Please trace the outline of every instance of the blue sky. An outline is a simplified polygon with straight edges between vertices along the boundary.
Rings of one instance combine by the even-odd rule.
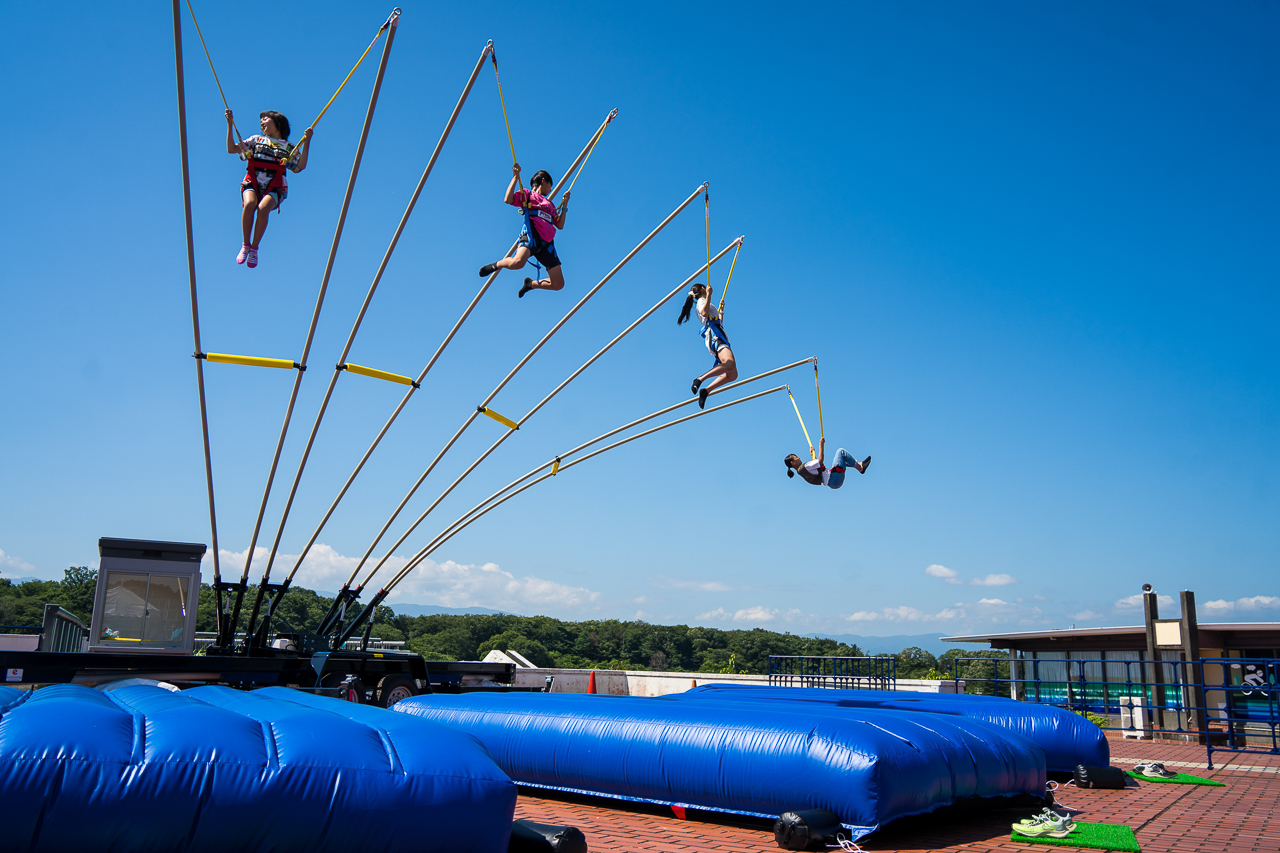
[[[578,182],[560,247],[568,288],[515,299],[520,276],[504,272],[417,394],[324,532],[298,582],[334,590],[425,465],[480,401],[562,314],[703,180],[711,182],[712,249],[746,234],[725,320],[744,376],[817,354],[830,444],[875,460],[837,492],[786,480],[781,459],[804,442],[785,395],[775,395],[627,445],[512,500],[455,538],[399,588],[393,601],[502,608],[530,614],[862,634],[947,633],[1135,623],[1139,586],[1197,590],[1201,620],[1280,620],[1277,173],[1280,7],[1261,3],[818,4],[794,15],[773,4],[548,4],[535,24],[498,4],[406,4],[261,543],[267,545],[333,362],[428,156],[486,39],[495,40],[517,152],[525,168],[561,173],[611,107],[620,110]],[[55,21],[37,3],[0,8],[0,103],[12,127],[1,142],[11,171],[0,307],[0,575],[58,577],[69,564],[95,564],[99,535],[209,542],[189,315],[169,6],[66,3]],[[377,48],[318,127],[311,162],[266,234],[257,270],[237,266],[240,162],[223,151],[222,103],[184,11],[196,253],[205,350],[299,357],[374,76]],[[349,360],[416,375],[480,285],[475,269],[505,251],[520,223],[500,202],[511,162],[492,74],[483,71],[389,267]],[[482,497],[560,451],[683,397],[709,358],[673,301],[585,373],[449,497],[401,551],[405,558]],[[320,2],[297,7],[265,50],[250,47],[255,5],[198,3],[196,9],[242,131],[263,108],[284,111],[298,132],[320,108],[391,7]],[[698,201],[611,281],[493,402],[516,418],[702,262],[705,226]],[[245,553],[292,378],[285,371],[206,366],[224,567],[235,574]],[[400,395],[401,387],[349,375],[339,381],[281,547],[295,555]],[[415,517],[501,433],[486,419],[469,430],[412,501]],[[810,375],[790,375],[812,431],[817,417]]]

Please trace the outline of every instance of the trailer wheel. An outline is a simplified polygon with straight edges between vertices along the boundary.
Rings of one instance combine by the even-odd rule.
[[[324,676],[321,682],[321,687],[339,690],[337,697],[342,700],[363,705],[366,701],[364,683],[356,676],[346,676],[336,673],[332,673]]]
[[[401,674],[392,674],[382,679],[377,690],[377,703],[385,708],[389,708],[400,700],[416,696],[419,692],[415,682],[411,677]]]
[[[364,704],[366,700],[365,689],[362,681],[358,678],[352,678],[344,683],[340,699],[357,704]]]

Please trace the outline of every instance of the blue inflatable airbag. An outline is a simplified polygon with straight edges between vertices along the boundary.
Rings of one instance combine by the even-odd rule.
[[[249,693],[220,687],[204,687],[178,693],[154,686],[129,686],[106,693],[75,685],[43,687],[21,702],[0,708],[0,799],[5,811],[4,850],[239,851],[493,851],[506,851],[517,790],[473,738],[423,720],[279,688]]]
[[[11,687],[4,686],[0,686],[0,710],[20,700],[26,691]]]
[[[976,722],[933,715],[869,710],[820,715],[763,707],[758,703],[665,702],[644,698],[557,694],[477,694],[419,696],[396,703],[393,711],[428,719],[476,736],[487,748],[499,766],[520,784],[639,801],[774,818],[791,809],[827,808],[860,836],[898,817],[926,812],[962,798],[1044,793],[1045,777],[1043,751],[1025,739]]]
[[[733,702],[750,701],[791,704],[797,707],[824,706],[832,709],[895,710],[937,714],[980,721],[1023,736],[1040,746],[1045,752],[1047,770],[1058,772],[1073,772],[1078,764],[1109,766],[1109,747],[1102,729],[1079,715],[1056,707],[987,696],[884,691],[718,684],[707,684],[682,693],[665,696],[663,700]]]

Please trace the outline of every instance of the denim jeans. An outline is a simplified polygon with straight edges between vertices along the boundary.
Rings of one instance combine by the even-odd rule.
[[[856,461],[855,457],[843,448],[839,448],[836,452],[830,469],[827,486],[835,490],[842,486],[845,478],[845,468],[855,467]]]

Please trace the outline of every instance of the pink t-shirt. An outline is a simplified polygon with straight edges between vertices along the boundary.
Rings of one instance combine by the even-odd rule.
[[[525,206],[526,199],[530,199],[529,204],[531,211],[530,219],[539,238],[547,243],[554,240],[556,233],[556,226],[532,211],[540,211],[546,214],[553,220],[557,218],[558,212],[554,203],[540,194],[528,189],[521,189],[515,193],[511,205],[519,207]]]

